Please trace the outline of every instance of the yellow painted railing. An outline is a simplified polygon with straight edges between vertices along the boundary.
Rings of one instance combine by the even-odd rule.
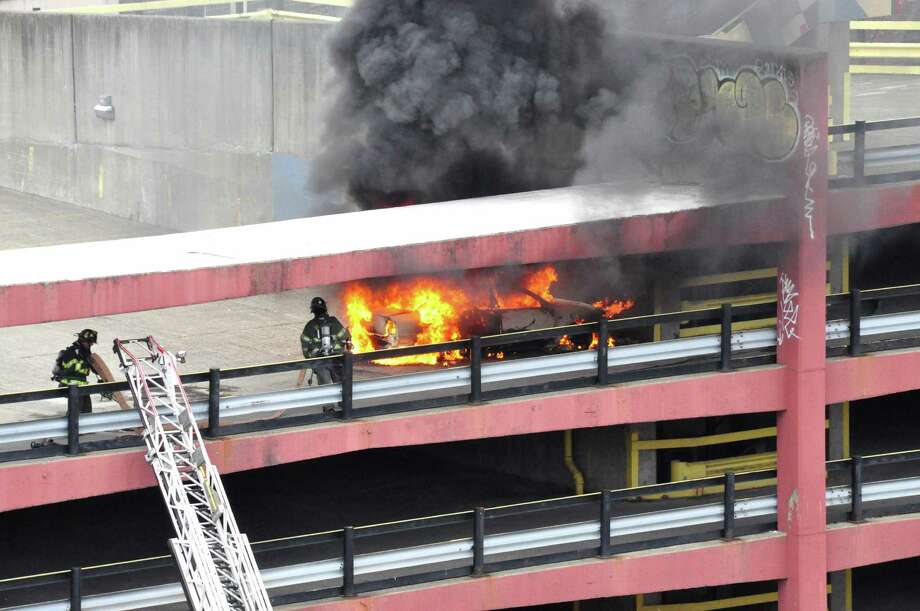
[[[691,603],[659,604],[646,605],[644,601],[644,596],[640,595],[636,597],[636,611],[716,611],[769,603],[778,602],[778,592],[769,592],[765,593],[735,597],[703,602]],[[832,593],[832,588],[828,584],[827,589],[828,594]],[[852,608],[848,604],[847,611]]]
[[[681,283],[681,288],[690,288],[757,280],[762,280],[776,277],[777,268],[763,268],[751,270],[716,274],[689,278]],[[732,295],[716,298],[701,300],[681,300],[681,309],[686,310],[716,308],[724,303],[730,303],[735,306],[760,304],[775,301],[776,296],[775,292],[743,295]],[[754,320],[734,322],[731,327],[733,331],[751,330],[775,326],[776,321],[775,317]],[[680,329],[679,337],[684,338],[719,333],[720,325],[707,325]],[[826,291],[831,292],[830,283]],[[830,261],[826,269],[830,269]]]
[[[639,440],[639,432],[631,431],[627,439],[627,486],[632,487],[639,487],[639,475],[640,451],[693,448],[777,437],[777,427],[765,427],[763,428],[697,437],[668,439]],[[683,481],[721,475],[727,472],[743,473],[776,468],[776,452],[767,452],[698,462],[671,461],[671,481]],[[720,485],[714,485],[663,494],[645,495],[640,498],[644,500],[653,500],[664,497],[673,498],[699,496],[719,493],[724,488]],[[737,490],[754,489],[773,485],[777,482],[774,477],[740,483],[736,485]],[[826,419],[825,428],[831,424]]]
[[[718,476],[731,472],[736,473],[772,469],[776,464],[776,452],[766,452],[705,461],[689,462],[676,460],[671,462],[671,481],[683,481]]]
[[[79,14],[92,14],[96,15],[117,14],[128,12],[153,11],[182,8],[224,5],[238,3],[242,0],[152,0],[147,2],[133,2],[118,4],[94,5],[77,7],[50,9],[44,12]],[[304,0],[293,0],[297,2],[338,7],[348,7],[352,6],[352,0]],[[340,18],[321,15],[316,15],[324,20],[331,20],[338,21]]]
[[[687,279],[681,283],[681,288],[689,288],[775,278],[776,274],[776,268],[764,268],[758,269],[708,275],[695,277]],[[765,303],[775,300],[775,293],[764,293],[755,295],[735,296],[695,301],[691,300],[681,300],[681,308],[687,310],[717,307],[724,303],[730,303],[734,305],[747,305]],[[775,318],[736,322],[732,324],[732,331],[739,331],[771,327],[777,323]],[[718,333],[719,325],[696,326],[679,330],[679,337],[683,338]]]
[[[631,432],[629,437],[628,458],[629,467],[628,482],[628,487],[639,487],[639,455],[640,451],[671,449],[691,448],[732,443],[757,439],[776,437],[776,427],[766,427],[764,428],[698,437],[671,439],[640,440],[636,431]],[[694,490],[689,492],[693,495],[705,494]],[[744,469],[745,472],[757,469]]]
[[[920,42],[871,43],[861,42],[850,42],[850,60],[859,59],[920,60]],[[914,65],[878,64],[864,64],[850,62],[849,73],[860,74],[897,74],[920,75],[920,62]],[[852,21],[849,26],[851,31],[869,30],[876,31],[920,31],[920,21]]]
[[[293,20],[326,23],[335,23],[341,20],[339,17],[291,11],[287,11],[272,9],[264,9],[259,11],[207,16],[211,19],[228,19],[271,20],[276,19]]]

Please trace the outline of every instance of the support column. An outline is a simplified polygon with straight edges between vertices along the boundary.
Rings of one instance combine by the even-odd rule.
[[[834,460],[849,457],[849,402],[830,405],[826,408],[829,424],[827,435],[827,460]],[[828,239],[828,251],[830,265],[828,281],[830,285],[830,292],[835,294],[849,292],[849,236],[840,236]],[[846,611],[847,570],[830,573],[829,580],[831,586],[830,611]]]
[[[656,439],[656,423],[640,423],[627,426],[626,436],[627,440],[627,487],[634,487],[658,483],[657,478],[657,458],[655,450],[646,450],[638,451],[635,445],[637,441]]]
[[[777,417],[778,528],[787,534],[787,578],[779,583],[780,611],[816,611],[827,607],[825,483],[825,335],[827,168],[827,88],[826,61],[816,58],[801,61],[799,69],[800,144],[790,164],[792,178],[786,208],[790,224],[790,232],[778,273],[777,318],[778,361],[786,367],[785,409]]]

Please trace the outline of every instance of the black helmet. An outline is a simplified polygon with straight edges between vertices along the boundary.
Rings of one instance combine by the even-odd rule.
[[[85,329],[80,331],[77,335],[79,341],[85,341],[91,344],[97,343],[97,338],[98,336],[96,331],[92,329]]]
[[[327,305],[325,301],[322,297],[317,297],[312,298],[310,305],[310,311],[314,314],[318,314],[327,312]]]

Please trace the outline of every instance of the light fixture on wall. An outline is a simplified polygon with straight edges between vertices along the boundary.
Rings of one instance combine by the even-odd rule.
[[[93,108],[97,117],[102,119],[111,121],[115,119],[114,108],[111,96],[101,96],[98,103]]]

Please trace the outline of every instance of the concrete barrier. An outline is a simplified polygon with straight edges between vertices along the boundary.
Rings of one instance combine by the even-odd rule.
[[[293,218],[309,214],[314,203],[308,189],[310,162],[320,142],[319,106],[327,71],[323,37],[329,26],[316,24],[227,21],[143,16],[98,16],[0,13],[0,40],[6,41],[0,76],[0,156],[9,163],[0,164],[0,186],[47,197],[136,220],[181,230],[205,229]],[[101,96],[111,96],[115,111],[114,120],[99,119],[93,109]]]
[[[73,114],[74,88],[72,56],[72,36],[71,19],[66,16],[43,16],[39,18],[28,14],[0,13],[0,41],[3,41],[0,81],[0,139],[21,139],[33,142],[69,144],[74,142],[74,118]]]
[[[67,201],[72,200],[73,168],[73,147],[75,140],[73,107],[74,89],[72,57],[72,24],[69,16],[44,16],[40,19],[28,14],[0,13],[0,41],[4,41],[0,64],[0,160],[0,185],[27,192]]]
[[[74,77],[76,81],[76,117],[78,138],[81,144],[200,151],[269,152],[272,147],[272,68],[270,23],[155,17],[74,16]],[[111,95],[115,111],[115,121],[107,121],[94,116],[93,107],[101,95]]]

